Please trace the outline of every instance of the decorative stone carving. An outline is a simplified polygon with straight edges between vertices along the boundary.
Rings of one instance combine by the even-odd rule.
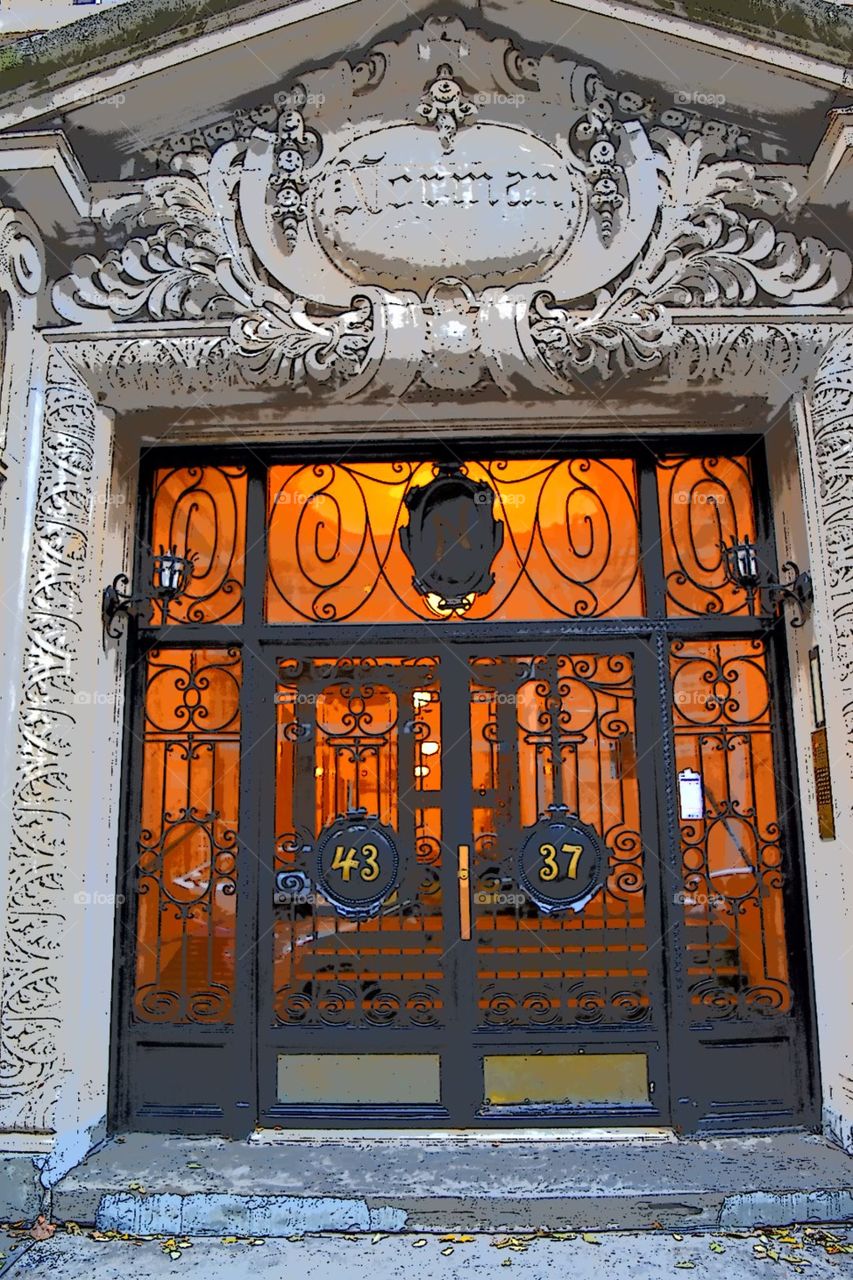
[[[217,349],[260,385],[325,386],[336,396],[400,394],[422,385],[441,391],[472,390],[488,379],[507,391],[523,382],[558,395],[580,374],[624,374],[661,366],[672,347],[672,309],[774,304],[821,306],[836,300],[851,282],[848,255],[774,224],[793,206],[794,186],[739,159],[723,158],[732,139],[719,130],[679,133],[643,122],[654,113],[637,95],[605,87],[593,69],[566,61],[526,58],[506,40],[491,40],[456,19],[433,19],[397,42],[378,46],[364,62],[306,73],[299,85],[280,95],[281,109],[245,137],[172,158],[173,176],[149,178],[140,193],[103,202],[103,224],[120,232],[118,245],[101,258],[85,255],[54,291],[58,313],[77,323],[229,319],[229,343]],[[473,102],[477,84],[496,86]]]
[[[465,98],[462,88],[452,75],[452,68],[445,64],[438,68],[438,76],[428,87],[425,101],[418,108],[418,113],[430,124],[435,125],[441,142],[442,149],[446,152],[452,149],[459,124],[464,124],[469,117],[476,113],[477,107]]]
[[[29,216],[11,208],[0,207],[0,291],[8,294],[14,305],[18,298],[35,298],[42,286],[44,279],[44,256],[38,231]]]
[[[828,346],[813,379],[810,398],[815,458],[820,487],[819,497],[826,556],[825,570],[831,599],[827,602],[832,624],[831,659],[835,663],[842,690],[849,773],[853,773],[853,331],[848,327]],[[850,782],[839,787],[839,801],[852,811]]]
[[[84,595],[88,572],[95,407],[90,393],[56,355],[49,368],[29,586],[17,748],[17,770],[12,783],[12,838],[9,852],[3,969],[4,1003],[0,1020],[0,1092],[4,1127],[43,1130],[52,1128],[52,1112],[63,1067],[56,1037],[62,1017],[60,973],[67,890],[63,873],[69,854],[71,792],[67,770],[74,746],[76,645],[86,604]]]

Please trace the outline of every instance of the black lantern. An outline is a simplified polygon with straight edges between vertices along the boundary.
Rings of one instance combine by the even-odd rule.
[[[731,545],[722,544],[722,548],[728,581],[749,592],[751,598],[757,592],[767,592],[769,596],[776,597],[775,606],[777,614],[784,603],[789,602],[795,607],[791,620],[792,627],[804,626],[808,609],[813,599],[813,587],[811,575],[806,571],[801,571],[795,562],[789,561],[782,566],[782,573],[788,575],[786,581],[762,581],[756,545],[746,536],[738,542],[733,536]]]
[[[137,606],[149,603],[152,598],[157,599],[161,604],[163,624],[165,623],[169,603],[185,592],[194,571],[195,553],[180,556],[174,547],[165,551],[161,546],[159,554],[153,556],[152,590],[144,596],[135,596],[123,590],[129,586],[128,575],[120,574],[103,590],[102,605],[102,619],[105,636],[115,639],[119,638],[121,633],[115,626],[115,620],[122,614],[129,616]]]
[[[487,593],[495,583],[491,566],[503,543],[504,525],[494,517],[495,492],[487,483],[475,481],[464,474],[458,464],[438,465],[436,476],[426,485],[412,488],[404,498],[409,514],[409,524],[399,530],[402,547],[414,570],[413,584],[435,614],[440,617],[461,616],[469,610],[477,596]]]

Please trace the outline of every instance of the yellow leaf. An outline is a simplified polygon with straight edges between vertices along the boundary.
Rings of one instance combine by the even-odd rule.
[[[582,1240],[586,1243],[591,1244],[601,1244],[601,1241],[591,1233],[584,1233],[582,1236]]]
[[[456,1244],[463,1243],[470,1243],[474,1241],[474,1236],[463,1234],[447,1234],[440,1237],[440,1242],[444,1243],[447,1242]]]
[[[502,1261],[501,1265],[505,1267],[512,1265],[512,1261],[510,1258],[506,1258]]]
[[[687,1260],[683,1260],[676,1263],[676,1268],[681,1269],[695,1269],[695,1264],[691,1261]]]
[[[423,1238],[422,1238],[414,1242],[412,1247],[419,1248],[426,1246],[427,1240]]]
[[[448,1246],[441,1250],[441,1256],[449,1256],[453,1254],[454,1250],[452,1246]]]
[[[228,1236],[222,1238],[221,1242],[226,1245],[232,1245],[238,1243],[238,1237],[234,1236]]]
[[[73,1221],[69,1221],[64,1224],[64,1229],[68,1234],[77,1235],[82,1235],[83,1233],[79,1224]]]
[[[725,1247],[716,1241],[710,1241],[709,1246],[710,1250],[718,1254],[725,1253]]]

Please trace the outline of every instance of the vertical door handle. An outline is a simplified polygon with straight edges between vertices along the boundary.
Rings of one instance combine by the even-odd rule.
[[[458,874],[460,929],[460,936],[462,940],[470,940],[472,935],[471,903],[470,890],[470,850],[468,844],[459,844],[458,849]]]

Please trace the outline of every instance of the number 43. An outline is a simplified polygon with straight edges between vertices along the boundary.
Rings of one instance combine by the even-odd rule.
[[[544,861],[544,865],[540,868],[539,876],[542,881],[554,881],[561,875],[557,861],[557,850],[553,844],[546,843],[539,846],[539,852]],[[566,879],[576,879],[578,866],[583,850],[583,846],[575,844],[563,843],[559,852],[569,855],[569,859],[565,875]]]
[[[378,853],[377,847],[372,844],[366,844],[361,847],[360,853],[365,861],[364,865],[360,863],[359,851],[352,847],[346,850],[344,845],[336,846],[334,857],[330,869],[340,871],[345,882],[350,882],[353,869],[358,871],[362,880],[368,882],[376,879],[379,874]]]

